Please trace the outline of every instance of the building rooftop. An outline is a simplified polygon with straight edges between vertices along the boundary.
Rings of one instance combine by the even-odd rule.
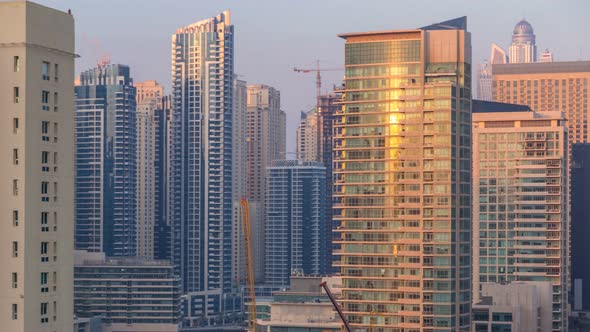
[[[546,62],[524,63],[502,64],[494,64],[493,69],[493,75],[529,74],[565,73],[580,72],[590,72],[590,61],[570,61],[566,62]]]
[[[472,113],[479,113],[502,112],[532,112],[529,106],[525,105],[505,103],[499,102],[495,102],[480,100],[472,99]]]
[[[382,35],[417,32],[421,30],[467,30],[467,16],[461,17],[445,21],[422,27],[417,29],[411,29],[389,30],[378,31],[358,32],[339,34],[338,37],[345,39],[349,37],[354,37],[374,35]]]

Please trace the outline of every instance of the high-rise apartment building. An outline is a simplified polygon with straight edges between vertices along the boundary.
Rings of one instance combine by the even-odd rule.
[[[75,249],[97,252],[105,252],[107,256],[135,256],[137,252],[136,206],[136,113],[135,88],[132,84],[129,67],[124,65],[108,64],[82,72],[80,76],[80,84],[75,87],[76,107],[75,195],[76,199],[75,214]]]
[[[590,310],[590,262],[587,257],[590,247],[590,222],[590,212],[588,208],[590,204],[590,144],[579,143],[572,146],[571,174],[571,268],[572,299],[571,302],[573,311],[586,311]]]
[[[567,175],[568,171],[567,152],[567,128],[562,112],[532,112],[528,106],[474,101],[473,106],[473,274],[474,302],[479,301],[480,283],[493,282],[498,283],[547,281],[552,283],[552,331],[567,331],[568,291],[568,260],[569,252],[567,235],[569,224]]]
[[[73,223],[74,121],[73,81],[74,77],[74,18],[69,14],[26,1],[0,2],[0,82],[1,136],[0,152],[2,156],[0,204],[2,219],[0,226],[1,265],[0,282],[0,314],[1,330],[14,332],[73,331],[73,293],[72,287],[73,265]]]
[[[136,100],[137,104],[141,104],[144,100],[153,99],[160,101],[163,96],[164,98],[164,87],[154,80],[149,80],[142,82],[136,82],[133,84],[136,88]]]
[[[265,243],[266,247],[265,274],[265,284],[280,287],[289,287],[291,273],[302,273],[306,275],[319,275],[328,273],[331,261],[327,257],[328,249],[331,245],[331,238],[327,229],[331,229],[331,220],[327,220],[325,214],[325,195],[326,177],[325,169],[320,162],[308,162],[293,160],[276,160],[266,169],[266,192]]]
[[[588,121],[590,114],[589,94],[590,70],[590,61],[578,61],[576,62],[559,62],[537,63],[494,65],[493,76],[493,100],[499,102],[528,105],[535,111],[559,111],[564,113],[567,120],[569,144],[589,142],[588,129]]]
[[[247,86],[246,81],[238,79],[237,74],[234,79],[233,112],[232,128],[233,132],[232,141],[233,150],[232,151],[232,176],[233,226],[232,235],[232,277],[233,285],[238,287],[246,283],[247,277],[245,262],[247,258],[244,237],[242,230],[242,207],[240,203],[241,199],[246,198],[246,154],[247,150],[246,137],[247,93]]]
[[[264,270],[265,246],[264,241],[265,223],[264,218],[265,214],[264,210],[266,167],[270,165],[273,160],[285,159],[286,141],[286,113],[280,109],[280,92],[272,87],[260,84],[252,84],[247,86],[247,117],[246,142],[247,146],[246,165],[247,197],[250,203],[253,219],[251,219],[254,257],[256,257],[254,264],[255,279],[257,283],[264,281]]]
[[[477,72],[478,94],[479,100],[492,101],[492,80],[493,82],[492,68],[494,64],[503,64],[508,63],[507,57],[505,51],[500,47],[493,42],[491,46],[490,59],[489,63],[486,61],[482,64],[480,64]]]
[[[541,53],[539,60],[539,62],[553,62],[553,54],[548,50],[550,49],[546,49],[545,51]]]
[[[533,29],[530,23],[523,19],[517,23],[513,31],[512,42],[509,48],[509,63],[533,63],[537,61],[537,47]]]
[[[335,253],[343,280],[342,303],[343,310],[353,328],[366,329],[373,328],[383,332],[404,331],[462,331],[470,329],[471,285],[471,45],[470,33],[466,29],[466,18],[462,17],[418,29],[344,34],[346,74],[341,109],[337,113],[334,129],[334,221],[338,223],[336,244],[340,246]]]
[[[297,159],[303,161],[319,161],[318,151],[319,153],[319,144],[318,140],[319,136],[318,129],[318,117],[315,109],[308,112],[301,112],[300,121],[296,133],[296,139],[297,143],[296,148]]]
[[[175,246],[172,257],[182,281],[182,288],[186,295],[186,316],[190,324],[207,323],[233,310],[233,299],[230,295],[232,283],[232,229],[233,219],[232,170],[232,140],[234,29],[230,21],[230,11],[225,11],[217,16],[194,23],[178,29],[172,37],[172,93],[173,123],[171,140],[172,156],[171,172],[170,220],[174,223],[171,240]]]
[[[168,95],[161,98],[161,102],[154,114],[154,145],[155,143],[153,164],[154,170],[154,224],[154,258],[162,260],[172,260],[174,247],[171,241],[172,223],[172,219],[169,215],[169,196],[171,195],[169,178],[171,161],[171,147],[170,143],[171,127],[171,97]]]
[[[136,119],[136,133],[137,137],[136,162],[136,193],[137,209],[136,216],[137,256],[153,259],[154,255],[155,206],[155,193],[156,189],[154,164],[156,151],[155,128],[155,113],[161,98],[146,98],[137,104]]]

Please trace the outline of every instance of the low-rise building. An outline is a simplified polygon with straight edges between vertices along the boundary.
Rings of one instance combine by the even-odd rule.
[[[77,317],[84,318],[101,317],[103,325],[102,332],[150,331],[169,332],[177,332],[182,314],[180,292],[180,280],[174,276],[173,266],[166,261],[158,261],[139,258],[106,258],[103,253],[88,253],[84,251],[76,251],[74,274],[74,310]]]

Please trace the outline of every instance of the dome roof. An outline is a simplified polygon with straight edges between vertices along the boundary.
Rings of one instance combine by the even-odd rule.
[[[514,36],[515,35],[531,35],[534,33],[532,27],[530,23],[523,19],[519,22],[516,25],[513,31]]]

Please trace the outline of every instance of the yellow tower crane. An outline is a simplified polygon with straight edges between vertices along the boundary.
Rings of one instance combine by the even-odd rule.
[[[248,200],[244,198],[240,200],[241,212],[241,220],[242,234],[244,241],[244,245],[247,254],[247,258],[245,262],[247,275],[247,284],[249,288],[250,299],[250,307],[249,312],[250,318],[248,324],[248,330],[251,331],[256,332],[257,328],[256,317],[256,303],[254,283],[254,269],[253,265],[252,242],[250,223],[250,217]]]

